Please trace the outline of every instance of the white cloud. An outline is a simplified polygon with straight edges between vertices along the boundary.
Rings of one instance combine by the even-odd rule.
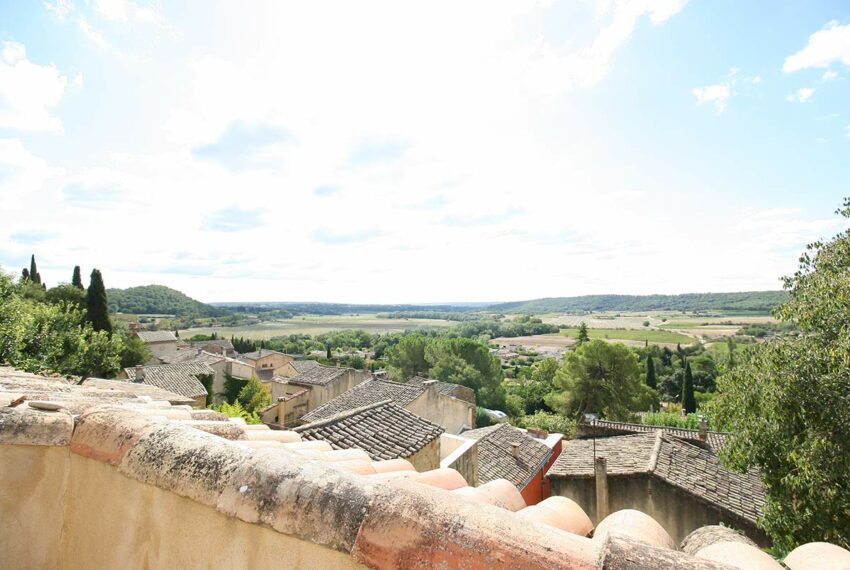
[[[822,79],[825,81],[830,81],[835,79],[838,77],[838,73],[834,71],[830,70],[828,70],[823,74]]]
[[[812,34],[809,38],[807,45],[800,51],[787,57],[782,68],[784,72],[789,73],[808,68],[823,68],[836,61],[850,66],[850,24],[842,26],[836,21],[831,21],[822,29]]]
[[[702,87],[694,88],[692,91],[696,98],[696,103],[698,106],[706,103],[714,103],[718,113],[721,113],[725,108],[731,92],[729,85],[721,83]]]
[[[250,12],[225,2],[203,11],[203,33],[188,30],[192,51],[173,50],[174,66],[129,62],[133,77],[158,86],[146,102],[156,113],[121,118],[136,125],[166,112],[168,120],[151,120],[127,154],[97,155],[61,170],[27,154],[11,178],[1,179],[0,199],[17,201],[9,227],[0,227],[0,238],[31,233],[26,212],[39,210],[39,221],[59,234],[38,256],[51,283],[68,277],[72,264],[103,268],[108,287],[156,282],[171,285],[203,300],[268,299],[380,302],[509,299],[618,290],[633,293],[775,288],[777,276],[794,268],[794,238],[816,238],[818,227],[802,225],[795,237],[780,233],[805,217],[791,212],[758,223],[773,240],[764,240],[747,224],[746,197],[704,202],[713,190],[696,175],[620,166],[598,122],[581,131],[562,125],[581,126],[575,90],[601,88],[634,34],[648,34],[682,8],[682,2],[603,2],[572,29],[558,33],[548,2],[499,0],[474,3],[414,4],[341,2],[330,7],[301,2],[270,2]],[[102,15],[85,11],[86,21],[122,49],[120,32],[133,14],[119,7]],[[701,95],[714,107],[759,81],[731,72]],[[236,168],[221,164],[229,143],[245,152]],[[671,209],[670,191],[684,186],[694,190],[675,199],[677,211],[699,211],[701,216],[684,216]],[[677,258],[677,271],[660,277],[645,268],[665,266]],[[124,137],[126,124],[118,121],[115,132]],[[270,135],[286,131],[284,143]],[[85,96],[97,86],[89,80]],[[202,17],[188,10],[193,23]]]
[[[25,45],[12,41],[3,41],[0,53],[0,128],[6,128],[22,131],[41,131],[62,132],[62,125],[60,119],[52,115],[51,111],[59,102],[65,91],[67,80],[52,63],[44,66],[32,62],[27,59]]]
[[[718,115],[724,111],[730,98],[737,94],[735,88],[739,83],[757,85],[762,82],[761,76],[744,76],[740,75],[740,69],[733,67],[725,77],[715,84],[695,88],[691,91],[696,98],[696,107],[708,103],[714,103]]]
[[[804,103],[808,101],[815,92],[815,88],[802,88],[792,94],[785,97],[790,102],[797,102]]]
[[[53,1],[45,1],[45,5],[46,9],[54,14],[58,19],[63,20],[74,8],[72,2],[69,0],[57,0]]]

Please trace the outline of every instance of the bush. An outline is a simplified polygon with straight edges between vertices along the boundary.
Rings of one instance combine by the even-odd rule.
[[[260,424],[261,420],[258,414],[249,412],[243,408],[240,402],[238,400],[232,404],[223,401],[221,404],[209,406],[209,408],[222,413],[230,417],[238,417],[244,419],[249,424]]]
[[[678,413],[666,412],[656,412],[642,415],[640,418],[640,423],[647,425],[662,426],[678,428],[695,429],[699,429],[699,415],[695,413],[691,413],[684,417]]]
[[[533,414],[517,418],[516,425],[523,428],[534,428],[556,433],[562,433],[568,439],[572,439],[575,434],[576,424],[575,420],[570,419],[562,415],[548,412],[540,410]]]
[[[476,428],[487,427],[494,424],[493,420],[487,412],[481,407],[476,407]]]

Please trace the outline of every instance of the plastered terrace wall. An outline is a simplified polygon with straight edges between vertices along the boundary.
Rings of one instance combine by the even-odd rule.
[[[475,406],[465,401],[440,394],[435,386],[426,390],[405,408],[419,416],[444,427],[449,434],[458,434],[465,426],[474,428],[475,414]]]
[[[163,489],[128,478],[111,465],[71,453],[68,447],[9,445],[0,445],[0,511],[3,515],[0,531],[0,550],[3,554],[3,568],[327,568],[354,569],[363,567],[347,554],[279,533],[262,525],[250,524]]]
[[[475,487],[479,485],[478,474],[478,441],[454,435],[444,433],[440,437],[440,450],[441,456],[440,467],[455,469],[462,475],[469,485]]]

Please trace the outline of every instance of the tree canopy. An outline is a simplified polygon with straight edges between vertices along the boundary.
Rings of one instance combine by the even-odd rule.
[[[766,485],[767,499],[761,524],[777,545],[786,550],[809,541],[827,541],[846,547],[850,546],[850,385],[850,230],[829,241],[812,243],[801,258],[798,271],[784,280],[790,299],[775,311],[777,317],[797,324],[802,332],[799,336],[778,337],[756,345],[744,353],[744,357],[718,379],[718,396],[712,404],[713,417],[721,427],[734,433],[722,450],[721,457],[731,467],[740,470],[758,468]],[[840,214],[850,218],[850,202],[846,202]]]

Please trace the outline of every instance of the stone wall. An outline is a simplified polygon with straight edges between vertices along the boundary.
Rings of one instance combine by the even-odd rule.
[[[440,467],[440,437],[435,439],[411,456],[405,458],[414,466],[417,471],[421,472],[436,469]]]
[[[645,475],[632,476],[608,476],[609,511],[613,512],[623,509],[635,509],[644,512],[660,523],[677,543],[694,530],[703,526],[721,523],[742,531],[757,543],[763,546],[768,544],[766,536],[750,522],[720,510],[704,503],[653,476]],[[568,478],[550,477],[551,494],[567,497],[579,504],[596,524],[596,503],[595,480],[591,478]]]
[[[465,425],[469,427],[474,427],[475,417],[475,406],[468,402],[438,393],[436,385],[426,390],[412,402],[406,406],[406,409],[419,416],[444,427],[449,434],[459,434]]]

